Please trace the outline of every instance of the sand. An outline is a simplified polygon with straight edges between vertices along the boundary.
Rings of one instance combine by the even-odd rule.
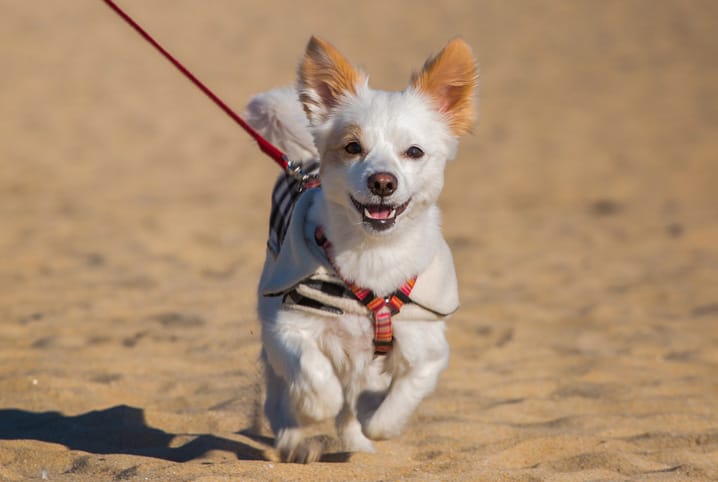
[[[292,82],[296,64],[311,33],[323,35],[369,72],[373,86],[400,89],[428,55],[459,32],[474,47],[481,64],[481,120],[449,167],[442,200],[444,231],[457,261],[463,307],[450,321],[451,364],[402,437],[377,444],[378,454],[331,454],[310,467],[277,463],[267,425],[258,416],[258,327],[253,307],[255,286],[263,258],[270,190],[277,170],[230,120],[166,63],[99,1],[1,2],[0,33],[0,480],[636,480],[718,480],[718,41],[718,4],[712,1],[530,2],[343,2],[126,0],[121,3],[231,105],[240,108],[253,93]]]

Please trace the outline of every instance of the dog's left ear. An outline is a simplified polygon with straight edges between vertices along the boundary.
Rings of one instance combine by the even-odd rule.
[[[307,45],[305,54],[298,71],[298,85],[299,97],[310,122],[315,125],[324,121],[343,96],[355,94],[358,86],[366,81],[365,75],[354,68],[351,64],[339,51],[326,41],[316,37],[312,37]]]
[[[431,98],[439,111],[445,116],[454,135],[459,136],[469,131],[474,121],[474,98],[478,83],[478,70],[472,50],[466,42],[460,38],[454,38],[436,55],[428,59],[420,72],[413,75],[410,86]]]

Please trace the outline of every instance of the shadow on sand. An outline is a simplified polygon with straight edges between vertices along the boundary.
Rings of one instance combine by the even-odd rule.
[[[32,412],[16,409],[0,409],[0,440],[35,440],[65,445],[72,450],[79,450],[95,454],[121,454],[145,456],[176,462],[185,462],[201,457],[208,452],[218,450],[233,453],[240,460],[270,460],[265,453],[274,444],[274,439],[257,434],[248,428],[237,433],[267,448],[258,448],[238,441],[207,434],[174,434],[146,425],[143,409],[122,405],[103,410],[93,411],[77,416],[66,416],[58,412]],[[324,453],[320,462],[347,462],[351,456],[348,452]],[[178,447],[171,447],[172,440],[178,436],[195,437],[185,444]]]
[[[96,454],[125,454],[152,457],[177,462],[186,462],[202,456],[210,451],[219,450],[234,453],[239,460],[269,460],[262,449],[237,441],[206,434],[174,434],[146,425],[143,409],[122,405],[103,410],[95,411],[76,416],[66,416],[58,412],[46,412],[38,413],[15,409],[0,409],[0,440],[20,440],[27,439],[62,444],[72,450],[79,450]],[[179,435],[188,435],[196,437],[180,447],[170,447],[172,440]],[[272,440],[252,434],[245,430],[241,434],[258,442],[271,444]]]

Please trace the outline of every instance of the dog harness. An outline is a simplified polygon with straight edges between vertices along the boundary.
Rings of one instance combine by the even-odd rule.
[[[405,303],[411,303],[410,295],[418,277],[415,276],[405,282],[402,286],[387,297],[376,296],[373,291],[342,279],[356,299],[371,311],[374,325],[374,346],[376,355],[384,355],[391,351],[393,344],[392,315],[398,314]],[[337,274],[341,277],[340,273],[336,266],[330,253],[331,243],[325,236],[323,228],[320,226],[315,229],[315,239],[318,245],[321,246]]]

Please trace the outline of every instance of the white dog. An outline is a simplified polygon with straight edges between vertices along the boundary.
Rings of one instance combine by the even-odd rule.
[[[447,365],[449,349],[444,335],[446,318],[458,308],[457,284],[451,254],[441,234],[437,200],[443,185],[445,163],[455,156],[459,136],[467,132],[473,123],[477,70],[472,51],[462,39],[452,39],[438,55],[431,57],[402,93],[370,90],[365,74],[355,69],[336,49],[322,39],[311,38],[299,70],[298,89],[280,89],[256,96],[245,111],[249,122],[309,171],[318,169],[321,186],[299,190],[298,182],[288,175],[281,176],[274,191],[268,252],[258,294],[267,385],[265,411],[276,437],[276,446],[283,461],[309,463],[321,456],[322,445],[303,431],[309,425],[332,417],[346,451],[373,451],[372,441],[398,436],[422,399],[434,390],[439,374]]]

